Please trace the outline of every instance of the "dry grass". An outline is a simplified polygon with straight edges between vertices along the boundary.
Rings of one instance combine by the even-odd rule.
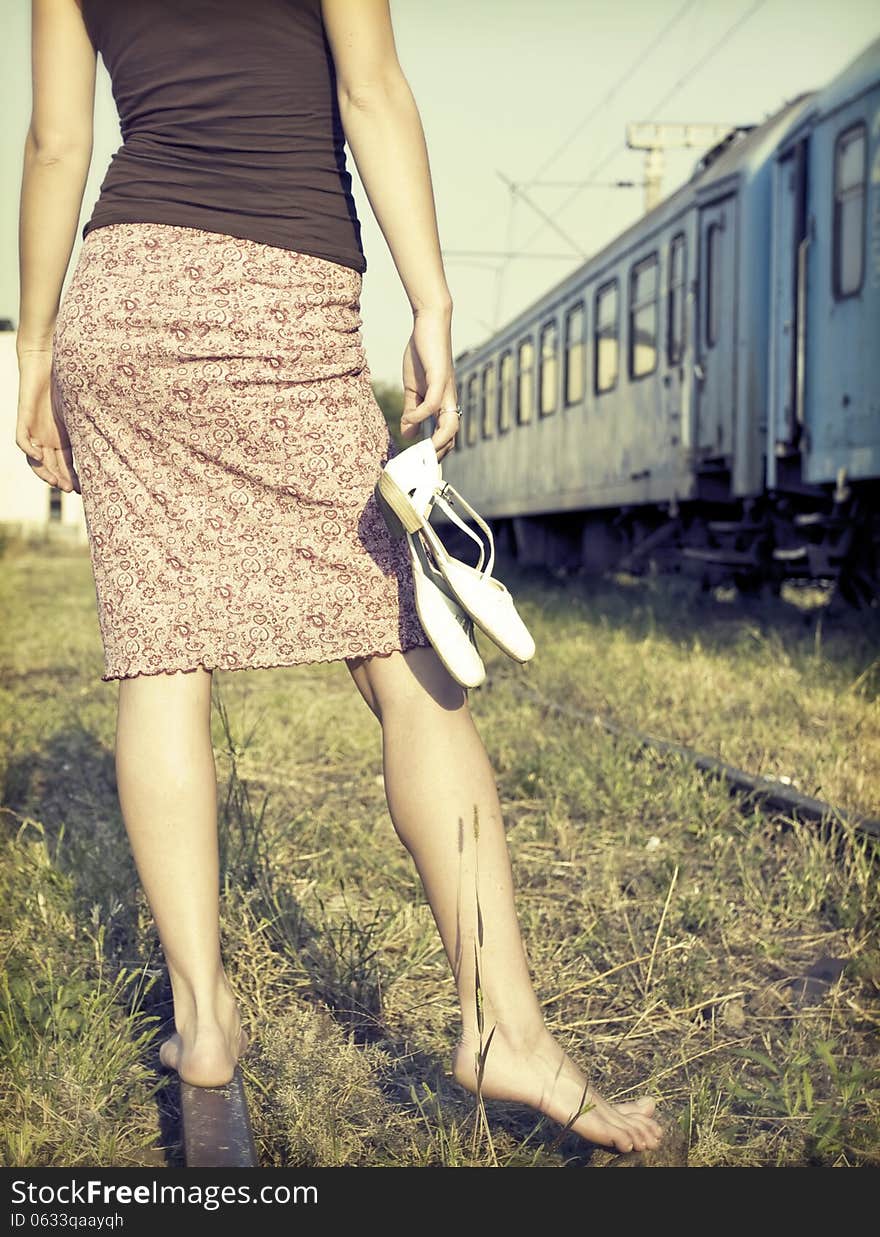
[[[691,1165],[880,1164],[877,1026],[880,965],[876,855],[852,828],[768,819],[688,764],[599,729],[548,715],[528,692],[684,743],[752,772],[790,777],[799,790],[880,816],[879,619],[766,601],[735,605],[697,596],[683,581],[555,582],[510,568],[502,571],[537,638],[538,657],[519,668],[483,641],[490,679],[470,700],[498,776],[530,962],[548,1023],[612,1099],[650,1090],[689,1133]],[[457,1010],[446,960],[412,863],[392,831],[382,789],[380,731],[340,665],[215,675],[214,739],[221,787],[224,950],[255,1044],[244,1063],[262,1164],[551,1165],[598,1160],[525,1109],[488,1103],[491,1143],[468,1096],[448,1076]],[[98,680],[101,662],[89,564],[84,555],[23,553],[6,559],[3,750],[5,789],[2,946],[9,981],[2,996],[4,1160],[16,1164],[130,1163],[179,1162],[172,1087],[156,1073],[156,1043],[170,1009],[153,928],[135,877],[116,801],[112,751],[116,690]],[[819,1004],[799,1005],[788,983],[824,955],[845,960],[844,972]]]

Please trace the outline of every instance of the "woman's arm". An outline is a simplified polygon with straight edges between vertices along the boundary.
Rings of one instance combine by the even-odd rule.
[[[442,265],[433,192],[424,133],[415,100],[398,61],[387,0],[322,0],[324,22],[336,69],[340,114],[345,134],[372,209],[387,242],[414,312],[424,309],[451,309],[451,297]]]
[[[418,424],[430,416],[438,417],[438,427],[432,437],[440,459],[451,449],[460,422],[454,412],[439,414],[456,406],[451,337],[452,299],[443,267],[425,136],[416,104],[397,57],[388,0],[321,0],[324,25],[336,69],[338,102],[343,129],[371,207],[386,240],[414,314],[414,330],[403,357],[404,411],[400,426],[404,437],[413,437]]]
[[[51,405],[50,378],[53,334],[63,285],[75,239],[92,154],[94,101],[97,57],[88,35],[77,0],[32,0],[32,114],[24,149],[19,222],[20,308],[16,343],[20,374],[16,443],[28,457],[34,472],[45,481],[68,491],[79,488],[64,427],[56,424]]]
[[[18,351],[50,346],[63,283],[73,248],[92,153],[96,58],[76,0],[32,0],[32,116],[25,143],[20,206],[19,248],[21,281]]]

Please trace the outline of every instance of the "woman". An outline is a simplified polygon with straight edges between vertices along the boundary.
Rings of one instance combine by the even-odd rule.
[[[21,203],[18,445],[41,480],[83,496],[108,681],[119,680],[116,762],[121,811],[169,968],[177,1030],[160,1048],[161,1061],[196,1086],[224,1085],[248,1042],[220,955],[215,770],[210,734],[211,671],[342,659],[381,727],[389,815],[420,874],[454,974],[461,1006],[461,1032],[451,1060],[455,1079],[474,1094],[479,1035],[475,994],[476,892],[485,930],[480,951],[484,1038],[494,1029],[482,1083],[482,1096],[527,1103],[571,1128],[589,1141],[622,1151],[657,1147],[661,1134],[651,1097],[614,1105],[600,1097],[548,1031],[532,985],[515,910],[511,870],[495,781],[463,689],[446,672],[417,619],[404,543],[390,540],[372,493],[380,471],[394,448],[370,385],[358,314],[364,259],[342,146],[347,141],[414,313],[403,362],[405,437],[433,416],[438,458],[450,451],[459,424],[451,345],[452,304],[441,259],[431,181],[420,116],[397,58],[387,0],[194,0],[171,6],[163,0],[33,0],[33,115],[26,143]],[[70,285],[59,308],[90,162],[97,50],[109,69],[125,139],[102,184]]]

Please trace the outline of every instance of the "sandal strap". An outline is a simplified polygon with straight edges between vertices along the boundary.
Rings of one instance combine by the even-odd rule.
[[[489,557],[483,573],[487,576],[491,575],[495,557],[494,538],[490,527],[478,513],[447,480],[433,495],[433,500],[449,518],[468,534],[480,547],[480,559],[476,569],[481,570],[485,555],[482,543],[479,538],[464,522],[453,509],[451,503],[454,499],[485,532],[489,546]],[[447,493],[453,497],[447,499]]]
[[[482,571],[485,558],[485,548],[483,542],[450,506],[445,500],[435,494],[434,501],[437,507],[445,512],[448,518],[473,540],[477,544],[479,551],[479,558],[475,570]]]

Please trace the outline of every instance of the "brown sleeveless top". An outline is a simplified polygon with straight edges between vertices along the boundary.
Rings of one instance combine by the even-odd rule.
[[[114,222],[163,222],[220,232],[314,255],[363,271],[367,268],[344,150],[344,135],[338,110],[335,70],[318,0],[80,0],[85,26],[109,73],[124,142],[113,155],[93,211],[81,234]]]

